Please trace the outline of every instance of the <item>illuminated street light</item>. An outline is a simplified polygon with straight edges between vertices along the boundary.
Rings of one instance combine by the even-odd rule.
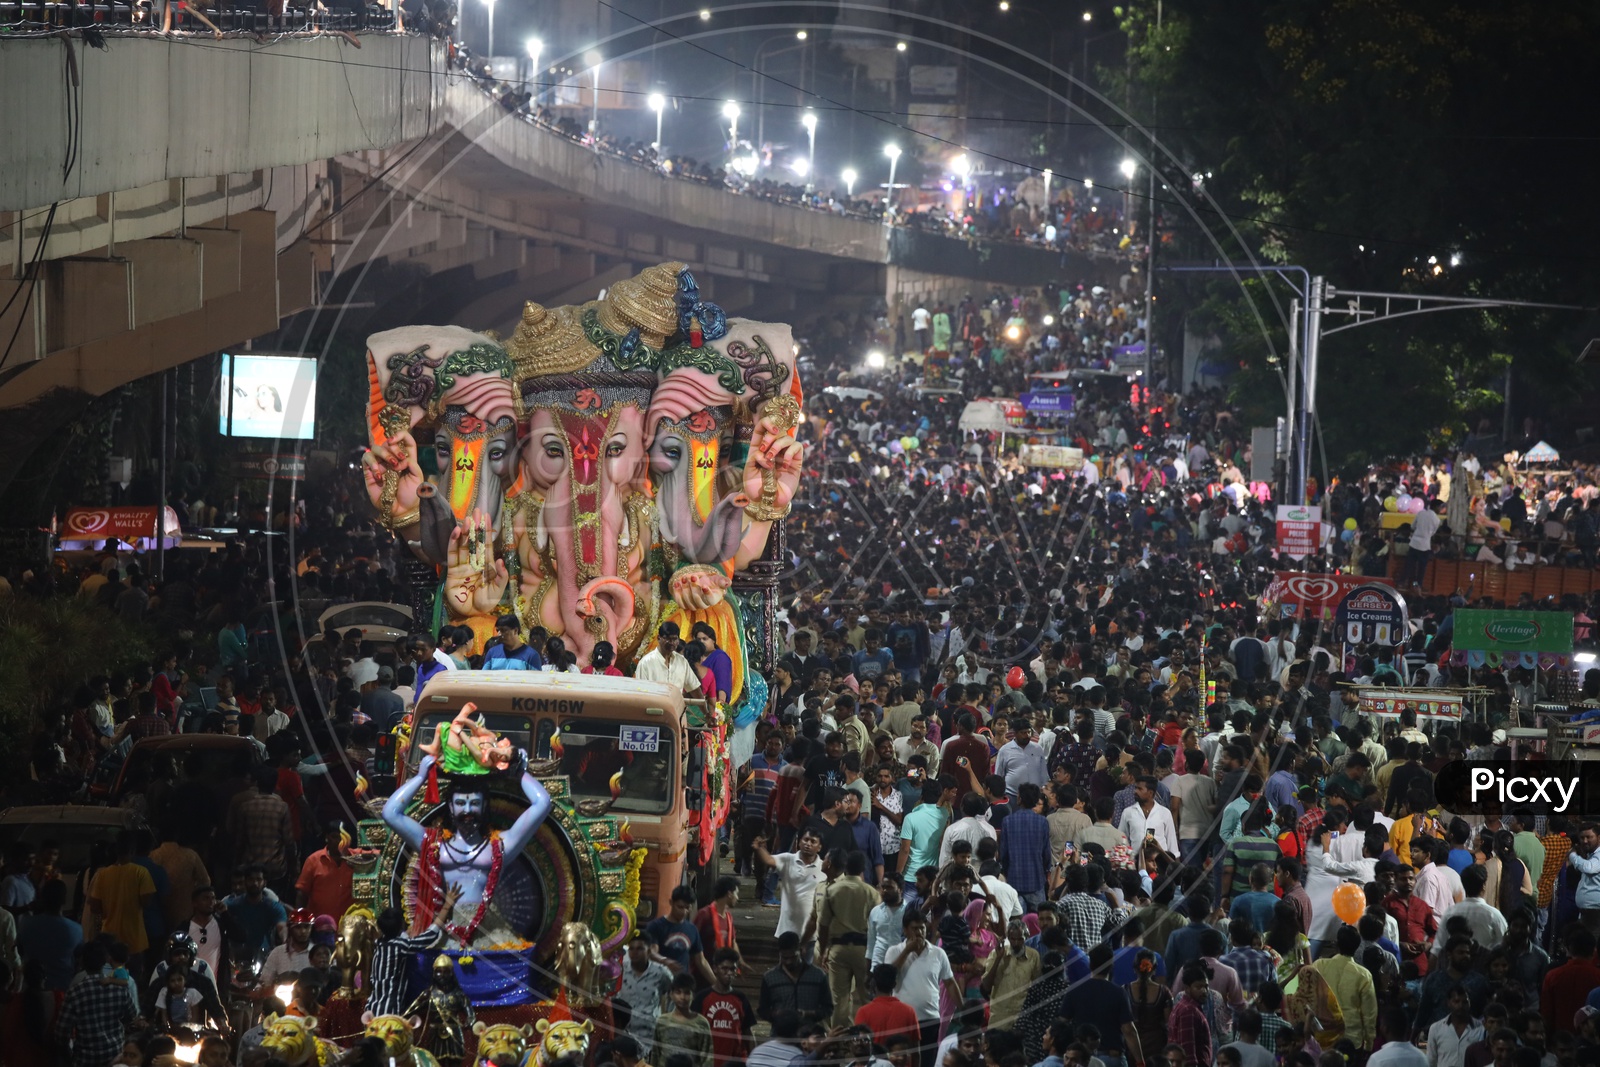
[[[841,176],[847,187],[847,196],[853,197],[853,187],[858,177],[857,171],[853,168],[846,167],[843,171]]]
[[[961,179],[964,186],[971,172],[972,167],[970,159],[966,154],[962,153],[953,158],[950,165],[951,172]]]
[[[713,15],[709,9],[701,9],[699,12],[699,18],[703,21],[709,21]]]
[[[1135,175],[1137,171],[1137,162],[1130,158],[1124,158],[1119,165],[1119,169],[1124,178],[1131,180]]]
[[[896,43],[896,51],[904,53],[908,48],[907,42],[901,41]]]
[[[881,369],[885,366],[886,360],[885,354],[880,350],[875,349],[870,351],[866,355],[866,365],[872,369]]]
[[[803,173],[807,176],[815,174],[815,142],[817,122],[817,117],[814,112],[808,111],[803,114],[801,121],[808,134],[808,156],[806,160],[806,169]],[[808,189],[812,188],[809,181]]]
[[[593,88],[592,113],[590,127],[591,134],[596,138],[598,144],[598,103],[600,87],[600,73],[603,60],[602,54],[595,50],[591,50],[585,54],[585,60],[592,66]]]
[[[1083,179],[1083,184],[1086,190],[1092,190],[1094,187],[1094,181],[1090,178]]]
[[[808,160],[803,157],[797,157],[790,162],[790,168],[793,173],[802,178],[807,177],[810,171],[810,165]]]
[[[735,101],[729,100],[723,105],[722,116],[730,122],[730,145],[733,149],[737,149],[737,123],[740,116],[740,107]]]
[[[796,32],[796,38],[803,41],[807,39],[808,33],[806,30],[802,29]]]
[[[542,53],[543,43],[541,39],[535,36],[527,38],[525,42],[525,48],[530,61],[530,81],[537,79],[539,72],[539,60]],[[533,95],[537,96],[538,87],[535,83]],[[527,82],[524,83],[524,92],[528,89]]]
[[[659,153],[661,149],[663,113],[666,101],[663,94],[656,92],[650,94],[647,99],[648,106],[656,113],[656,137],[652,147]]]
[[[1000,0],[998,5],[999,9],[1002,13],[1010,11],[1010,5],[1009,0]]]
[[[901,154],[901,148],[896,144],[890,143],[884,147],[884,154],[890,161],[889,180],[887,190],[887,203],[892,203],[894,198],[895,182],[895,176],[898,160]]]
[[[1087,10],[1083,12],[1082,19],[1085,23],[1091,22],[1093,18],[1093,12]]]

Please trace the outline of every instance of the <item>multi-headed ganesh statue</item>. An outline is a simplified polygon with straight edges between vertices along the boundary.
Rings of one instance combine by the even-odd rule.
[[[413,326],[368,338],[370,451],[365,462],[368,492],[381,520],[441,574],[439,622],[466,622],[484,639],[498,614],[513,610],[525,625],[561,638],[583,664],[598,641],[610,642],[624,666],[648,648],[642,639],[670,616],[686,634],[693,622],[709,622],[736,664],[735,700],[744,674],[741,625],[726,597],[733,575],[762,554],[773,522],[787,513],[801,473],[802,447],[794,438],[802,400],[790,327],[727,318],[718,306],[701,300],[694,279],[682,264],[667,262],[615,285],[601,301],[550,309],[528,302],[514,336],[505,343],[456,326]]]

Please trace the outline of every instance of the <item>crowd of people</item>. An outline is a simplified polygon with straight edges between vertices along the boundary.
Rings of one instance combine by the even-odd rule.
[[[1271,487],[1250,481],[1249,436],[1221,393],[1145,388],[1117,359],[1144,342],[1136,278],[913,305],[905,320],[845,315],[803,324],[809,470],[786,534],[792,566],[780,589],[780,646],[729,826],[731,874],[706,908],[668,886],[627,955],[616,997],[624,1024],[592,1059],[622,1067],[771,1067],[815,1063],[905,1067],[1170,1066],[1394,1067],[1552,1067],[1598,1061],[1600,836],[1571,813],[1443,807],[1432,782],[1451,760],[1507,758],[1506,736],[1546,694],[1550,672],[1479,670],[1474,718],[1453,723],[1361,714],[1352,685],[1462,686],[1450,649],[1450,611],[1467,596],[1413,595],[1414,631],[1397,644],[1345,646],[1314,621],[1268,617],[1259,597],[1275,569]],[[5,789],[11,803],[107,802],[131,810],[141,828],[107,841],[72,872],[49,837],[13,842],[0,881],[0,956],[11,993],[3,1063],[158,1063],[171,1039],[211,1028],[200,1062],[271,1062],[230,1004],[239,957],[249,958],[251,1010],[313,1015],[340,980],[330,948],[352,884],[342,845],[358,803],[355,771],[373,771],[380,740],[440,669],[619,670],[606,648],[581,665],[558,638],[508,625],[487,648],[454,626],[391,647],[305,625],[330,604],[408,599],[406,562],[363,512],[357,483],[318,485],[295,515],[297,558],[284,558],[284,538],[241,538],[199,559],[175,553],[159,581],[117,554],[7,573],[7,596],[71,599],[166,640],[151,659],[86,679],[33,727],[26,778]],[[1456,493],[1506,536],[1561,545],[1540,555],[1581,563],[1595,480],[1582,466],[1555,476],[1465,454],[1398,465],[1323,491],[1329,547],[1311,566],[1363,568],[1370,538],[1392,551],[1415,536],[1383,516],[1436,520],[1423,551],[1462,551],[1445,521]],[[1075,403],[1055,424],[1016,430],[1079,449],[1081,468],[1031,467],[997,434],[959,429],[968,400],[1018,396],[1041,383],[1071,385]],[[179,731],[251,738],[246,757],[214,766],[132,758],[135,741]],[[777,910],[777,966],[752,975],[733,910],[744,890]],[[689,632],[678,652],[708,698],[729,695],[715,634]],[[1596,606],[1568,600],[1585,641]],[[862,362],[873,347],[895,354],[881,369]]]

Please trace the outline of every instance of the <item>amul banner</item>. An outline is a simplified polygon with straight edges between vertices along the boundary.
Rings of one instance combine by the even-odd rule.
[[[1397,716],[1406,710],[1413,710],[1419,719],[1461,720],[1464,709],[1464,699],[1462,695],[1422,689],[1405,689],[1380,688],[1358,690],[1358,709],[1361,713],[1385,716]]]
[[[1541,652],[1571,654],[1574,642],[1573,617],[1570,613],[1471,609],[1458,609],[1453,614],[1452,648],[1466,652]]]

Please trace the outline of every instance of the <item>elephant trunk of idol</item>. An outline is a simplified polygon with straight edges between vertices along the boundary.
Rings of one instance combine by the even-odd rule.
[[[598,486],[574,486],[580,505],[575,509],[561,492],[548,497],[540,516],[543,537],[548,537],[554,557],[563,640],[581,665],[587,663],[595,643],[604,639],[615,645],[633,617],[635,596],[631,585],[618,575],[618,540],[627,523],[621,494],[609,493],[602,505]]]
[[[483,460],[484,439],[456,439],[452,444],[447,472],[442,479],[442,488],[425,485],[420,492],[420,530],[417,538],[421,557],[436,566],[446,566],[449,540],[457,525],[475,510],[482,510],[488,515],[491,529],[498,529],[504,489],[501,478]]]
[[[694,480],[689,473],[692,464],[682,464],[669,471],[659,471],[657,500],[660,530],[664,540],[674,543],[688,560],[702,564],[720,564],[734,557],[742,536],[743,512],[748,500],[743,494],[732,494],[717,501],[703,525],[698,521]]]

